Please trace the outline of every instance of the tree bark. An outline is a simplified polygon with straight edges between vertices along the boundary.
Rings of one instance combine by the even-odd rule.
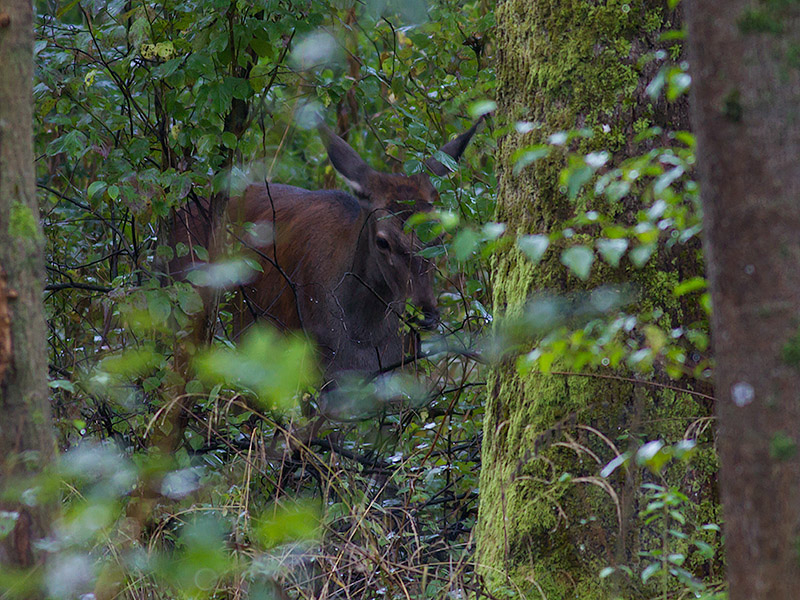
[[[519,372],[512,360],[495,367],[489,376],[482,456],[479,517],[476,534],[477,566],[492,594],[521,591],[526,598],[610,598],[613,583],[598,578],[602,567],[624,564],[637,568],[641,531],[636,525],[641,477],[634,472],[618,472],[609,480],[618,494],[619,504],[596,484],[574,482],[575,477],[596,477],[601,467],[588,457],[554,443],[574,441],[608,461],[613,457],[597,435],[574,425],[584,422],[614,441],[625,432],[632,439],[681,438],[685,426],[696,417],[707,415],[711,407],[684,394],[619,380]],[[508,224],[507,232],[517,234],[557,232],[587,199],[572,202],[560,191],[559,172],[565,155],[552,155],[516,176],[513,172],[515,150],[545,139],[555,131],[589,127],[595,135],[581,146],[580,151],[607,149],[621,159],[647,149],[632,142],[638,130],[657,124],[667,130],[689,129],[687,103],[650,102],[644,90],[661,65],[641,60],[646,54],[667,46],[658,42],[664,29],[680,28],[679,16],[660,1],[644,0],[624,4],[591,2],[586,0],[506,0],[497,6],[497,119],[511,131],[501,140],[497,155],[499,186],[497,220]],[[696,248],[686,247],[655,258],[640,270],[625,261],[616,269],[596,264],[588,281],[579,281],[560,264],[561,247],[549,250],[536,267],[514,247],[496,256],[493,266],[494,312],[497,317],[520,315],[531,293],[567,294],[615,282],[630,282],[639,289],[638,311],[664,310],[663,327],[670,328],[701,318],[697,309],[672,296],[675,283],[703,272]],[[707,485],[716,467],[710,443],[703,449],[708,471],[691,470],[683,476],[706,485],[696,501],[708,512],[699,518],[714,520],[714,487]],[[543,128],[525,135],[514,132],[515,121],[540,122]],[[623,221],[642,207],[632,198],[616,215]],[[645,589],[625,591],[625,597],[644,597]],[[572,475],[572,483],[558,480],[563,473]]]
[[[55,450],[47,386],[47,352],[42,303],[44,279],[43,238],[39,223],[35,189],[32,124],[33,44],[32,4],[25,0],[1,0],[0,5],[0,416],[0,508],[15,524],[12,532],[0,540],[0,568],[27,568],[42,562],[42,554],[34,544],[48,532],[49,515],[48,506],[23,503],[10,492],[17,487],[11,482],[20,482],[37,473],[52,460]]]
[[[694,1],[687,6],[692,72],[692,116],[698,136],[698,159],[705,220],[705,252],[713,304],[712,330],[715,349],[722,493],[730,600],[779,600],[797,597],[800,581],[798,545],[800,538],[800,456],[796,450],[800,437],[800,328],[800,125],[800,73],[797,61],[797,41],[800,37],[800,11],[796,4],[734,0],[721,6]]]

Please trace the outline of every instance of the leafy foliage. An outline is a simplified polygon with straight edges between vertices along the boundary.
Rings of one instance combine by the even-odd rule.
[[[235,275],[236,264],[218,265],[203,274],[201,293],[184,282],[169,282],[164,274],[169,261],[191,252],[197,261],[209,260],[207,249],[169,245],[172,209],[221,191],[234,194],[248,182],[268,179],[313,188],[336,185],[316,133],[305,129],[313,113],[337,118],[351,145],[379,169],[417,172],[450,131],[462,131],[469,105],[491,94],[492,79],[483,50],[493,16],[486,3],[369,3],[362,7],[327,1],[239,3],[214,1],[155,3],[73,3],[58,10],[41,5],[38,24],[37,143],[40,150],[39,184],[48,239],[52,387],[66,463],[96,461],[110,468],[69,484],[64,525],[57,542],[66,561],[53,568],[76,572],[51,592],[58,596],[115,590],[128,596],[168,589],[170,595],[209,596],[236,589],[270,595],[293,589],[303,595],[325,587],[393,596],[404,589],[438,590],[469,583],[468,532],[476,514],[481,375],[479,366],[460,355],[441,354],[444,345],[470,348],[486,321],[489,289],[485,270],[471,248],[449,249],[440,259],[446,328],[457,342],[430,341],[439,359],[416,366],[430,390],[403,402],[405,376],[389,377],[380,384],[384,400],[367,411],[373,420],[329,425],[313,437],[314,420],[301,414],[315,401],[316,369],[303,342],[257,331],[235,346],[230,339],[224,305],[214,347],[201,353],[192,335],[203,310],[202,294]],[[464,167],[459,178],[437,180],[443,209],[472,227],[482,228],[493,212],[491,163],[484,168]],[[180,402],[189,408],[180,420],[169,416]],[[76,534],[98,509],[103,518]]]
[[[662,598],[668,598],[676,582],[679,587],[689,591],[697,598],[712,600],[723,598],[722,582],[713,580],[713,575],[709,573],[706,581],[697,578],[689,569],[713,569],[713,559],[716,553],[713,543],[720,528],[714,523],[697,525],[691,522],[693,506],[688,496],[676,489],[665,485],[661,483],[646,482],[642,485],[646,499],[645,507],[640,516],[643,525],[655,531],[651,547],[640,552],[644,566],[638,576],[645,585],[651,580],[661,580],[659,585]],[[671,446],[666,446],[660,441],[652,441],[641,446],[635,455],[636,462],[656,476],[660,476],[671,459],[688,461],[696,449],[693,442],[685,440]],[[635,577],[633,570],[625,565],[604,568],[599,575],[603,579],[619,574],[629,577]],[[620,455],[614,464],[607,465],[602,474],[606,477],[620,464],[629,460],[630,456]]]
[[[312,188],[337,186],[320,141],[309,127],[317,114],[334,119],[353,147],[379,169],[415,173],[448,135],[495,108],[491,65],[493,4],[486,1],[387,2],[182,0],[161,3],[89,2],[39,5],[36,104],[39,191],[48,244],[51,385],[64,460],[39,484],[50,493],[64,493],[64,511],[51,544],[58,555],[45,578],[50,595],[217,597],[247,594],[259,597],[448,597],[480,588],[471,566],[471,529],[476,519],[485,362],[511,354],[520,368],[551,372],[555,363],[577,374],[619,370],[645,375],[662,368],[676,380],[709,377],[706,313],[679,328],[664,330],[660,312],[634,306],[635,291],[618,284],[603,286],[580,298],[534,297],[519,320],[496,324],[494,336],[489,265],[495,251],[516,245],[534,264],[549,252],[558,252],[566,275],[587,279],[603,266],[652,267],[662,249],[695,242],[701,228],[692,137],[688,132],[643,131],[638,139],[651,149],[639,156],[618,161],[609,151],[581,152],[580,142],[594,135],[591,130],[564,131],[525,149],[516,157],[515,174],[554,153],[564,157],[561,188],[576,205],[575,217],[562,230],[518,237],[495,219],[493,139],[501,134],[490,120],[455,177],[434,179],[442,201],[436,212],[409,220],[424,240],[445,239],[423,251],[439,265],[440,332],[424,340],[425,361],[374,382],[342,423],[321,423],[315,416],[319,380],[307,341],[263,330],[233,341],[224,301],[209,348],[193,337],[210,290],[226,295],[221,280],[236,280],[236,264],[217,264],[198,288],[167,277],[169,261],[181,255],[208,262],[210,249],[169,244],[173,209],[218,193],[234,195],[249,182],[267,179]],[[692,502],[673,487],[655,483],[647,488],[655,506],[639,516],[645,524],[664,526]],[[652,550],[642,579],[675,576],[692,591],[697,580],[675,557]],[[681,64],[661,70],[647,93],[679,97],[688,84]],[[695,294],[708,309],[702,278],[675,282],[674,295]],[[632,222],[619,216],[631,201],[639,207]],[[0,582],[24,596],[22,579]],[[517,131],[535,131],[536,123],[516,123]],[[553,485],[570,485],[569,479],[556,474]]]

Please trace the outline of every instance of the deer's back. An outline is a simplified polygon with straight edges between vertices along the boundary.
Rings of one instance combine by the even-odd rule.
[[[334,296],[353,263],[358,239],[365,217],[358,200],[344,192],[335,190],[311,191],[281,184],[257,184],[248,187],[242,197],[231,204],[229,212],[234,230],[258,262],[263,272],[243,288],[242,307],[238,312],[240,330],[257,319],[266,319],[282,329],[303,329],[319,340],[325,340],[341,329],[341,315]]]

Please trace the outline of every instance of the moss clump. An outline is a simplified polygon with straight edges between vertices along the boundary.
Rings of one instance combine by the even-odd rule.
[[[797,446],[794,440],[784,432],[780,431],[774,434],[770,440],[769,454],[772,459],[779,461],[789,460],[795,456],[797,452]]]
[[[748,8],[741,16],[737,22],[737,26],[742,34],[765,33],[780,34],[784,32],[784,26],[779,19],[768,11],[762,8]]]
[[[37,240],[40,234],[38,229],[37,222],[32,210],[28,206],[17,201],[11,203],[9,219],[9,232],[12,237],[24,240]]]
[[[800,330],[797,331],[784,345],[781,352],[781,356],[784,363],[795,368],[800,368]]]
[[[733,122],[739,122],[742,120],[743,112],[743,108],[741,102],[741,95],[739,90],[731,90],[726,95],[723,100],[722,112],[727,119]]]

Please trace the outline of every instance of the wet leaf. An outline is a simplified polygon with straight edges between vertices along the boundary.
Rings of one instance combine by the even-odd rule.
[[[583,280],[588,279],[594,258],[594,254],[591,249],[585,246],[573,246],[563,251],[561,257],[561,262],[566,266],[577,276]]]

